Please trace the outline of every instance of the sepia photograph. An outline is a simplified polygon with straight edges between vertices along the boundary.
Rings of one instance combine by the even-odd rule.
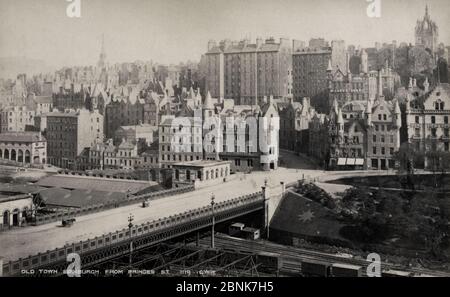
[[[143,279],[156,286],[167,280],[166,292],[190,296],[240,294],[271,295],[308,280],[335,278],[439,277],[450,278],[450,78],[450,1],[446,0],[35,0],[0,0],[0,280],[26,279]]]

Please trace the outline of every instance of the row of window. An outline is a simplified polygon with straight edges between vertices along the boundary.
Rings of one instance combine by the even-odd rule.
[[[436,116],[431,116],[431,122],[432,124],[436,124]],[[420,124],[420,118],[419,116],[415,116],[415,122],[416,124]],[[448,124],[449,122],[449,118],[448,116],[444,116],[444,124]]]

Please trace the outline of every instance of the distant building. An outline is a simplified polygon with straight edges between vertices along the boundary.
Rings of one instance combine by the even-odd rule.
[[[235,99],[239,104],[256,105],[261,103],[264,96],[274,96],[274,98],[279,98],[291,96],[290,79],[292,64],[291,56],[292,54],[292,46],[288,39],[281,39],[278,43],[272,38],[267,39],[263,42],[262,38],[257,38],[256,43],[251,43],[246,39],[238,42],[227,40],[222,41],[218,44],[213,41],[208,42],[208,51],[203,57],[200,65],[202,69],[201,71],[206,79],[206,91],[210,92],[211,96],[221,100],[225,98]]]
[[[338,67],[343,73],[347,73],[348,71],[349,56],[348,56],[345,44],[345,41],[341,40],[333,40],[331,43],[331,48],[332,54],[331,59],[332,67],[334,68]]]
[[[4,108],[0,113],[0,129],[1,133],[6,132],[18,132],[25,131],[27,125],[32,126],[34,125],[34,117],[36,114],[35,110],[31,110],[25,105],[21,106],[12,106]]]
[[[92,146],[97,142],[102,142],[104,137],[103,132],[103,116],[96,110],[92,112],[84,109],[76,111],[54,112],[47,114],[47,131],[46,135],[48,144],[48,155],[49,163],[59,167],[73,169],[77,169],[77,157],[82,153],[84,149]]]
[[[438,48],[438,27],[435,22],[431,20],[430,16],[428,12],[428,6],[426,6],[425,14],[423,20],[418,20],[415,29],[415,42],[416,46],[418,46],[430,49],[432,53],[436,52]]]
[[[115,144],[120,143],[124,140],[128,142],[135,144],[142,140],[147,146],[154,142],[157,138],[158,127],[148,124],[137,124],[139,125],[123,126],[119,127],[116,131],[114,135],[114,140]]]
[[[331,68],[331,64],[330,64],[332,52],[330,48],[322,49],[317,49],[307,48],[293,53],[292,60],[293,96],[296,101],[300,101],[303,97],[307,97],[311,98],[311,103],[314,107],[318,107],[316,101],[321,100],[326,101],[328,97],[328,74]]]

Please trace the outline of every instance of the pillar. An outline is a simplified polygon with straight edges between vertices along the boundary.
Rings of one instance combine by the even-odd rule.
[[[22,224],[22,211],[19,211],[18,214],[18,226],[21,226]]]
[[[14,212],[10,212],[9,214],[10,216],[9,223],[9,227],[13,226],[13,220]]]
[[[266,185],[262,187],[262,193],[264,200],[264,229],[266,230],[265,235],[266,235],[266,239],[269,239],[269,226],[270,222],[269,213],[269,199],[270,201],[269,193],[269,189],[267,185]]]

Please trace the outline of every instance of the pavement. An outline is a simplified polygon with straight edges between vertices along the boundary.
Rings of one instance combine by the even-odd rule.
[[[37,226],[14,229],[0,233],[0,257],[4,257],[4,262],[12,261],[69,244],[81,241],[110,232],[127,228],[129,214],[134,216],[133,224],[138,224],[177,214],[189,210],[205,206],[210,204],[211,195],[215,194],[215,202],[221,202],[259,191],[266,180],[270,188],[270,195],[276,195],[281,193],[280,182],[291,183],[303,178],[313,181],[322,182],[350,176],[373,175],[386,175],[386,171],[381,172],[373,171],[362,171],[328,172],[322,170],[285,168],[281,167],[276,170],[268,172],[254,172],[250,174],[241,174],[233,180],[228,182],[210,186],[190,192],[179,194],[150,202],[150,207],[142,208],[140,203],[78,217],[72,227],[68,228],[61,227],[59,221]],[[303,158],[283,151],[284,160]]]

